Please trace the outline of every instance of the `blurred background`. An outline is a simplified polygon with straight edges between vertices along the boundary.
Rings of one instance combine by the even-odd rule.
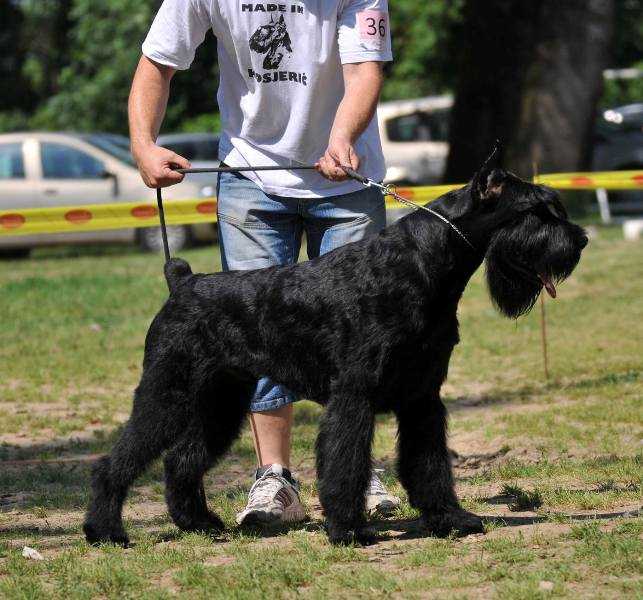
[[[388,65],[379,118],[389,182],[404,185],[467,181],[498,138],[503,142],[502,165],[525,177],[531,177],[535,164],[540,173],[642,169],[643,165],[643,19],[640,0],[531,0],[432,0],[428,2],[397,0],[390,3],[395,61]],[[139,180],[128,150],[126,107],[131,78],[140,55],[140,45],[161,2],[154,0],[0,0],[0,81],[0,209],[138,200],[150,196]],[[215,41],[210,33],[190,70],[176,75],[160,142],[190,159],[197,166],[217,165],[219,118],[216,101],[217,70]],[[4,238],[0,246],[16,255],[35,244],[93,241],[132,241],[146,249],[159,248],[158,231],[148,229],[42,237],[35,239]],[[601,217],[607,222],[643,214],[643,191],[603,193]],[[201,175],[167,193],[171,197],[213,196],[217,179]],[[566,201],[578,217],[600,213],[595,192],[566,193]],[[171,232],[175,249],[212,236],[213,227],[176,227]]]

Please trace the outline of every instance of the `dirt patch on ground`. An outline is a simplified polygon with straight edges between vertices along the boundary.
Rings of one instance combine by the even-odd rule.
[[[54,450],[63,449],[68,446],[75,444],[93,441],[96,437],[96,433],[105,433],[110,430],[101,423],[89,424],[85,429],[78,431],[74,431],[64,436],[60,436],[51,428],[41,428],[36,435],[20,432],[13,434],[6,434],[0,435],[0,446],[4,446],[10,460],[18,453],[22,450],[31,448],[35,446],[41,446],[40,451]]]
[[[469,483],[473,477],[513,459],[528,463],[542,461],[542,455],[529,440],[513,440],[510,448],[501,437],[485,438],[482,426],[473,431],[458,430],[449,439],[459,496],[477,501],[476,510],[495,526],[486,536],[469,536],[463,543],[474,545],[488,539],[522,537],[529,540],[538,536],[559,537],[570,532],[569,520],[582,521],[596,519],[610,526],[617,518],[639,515],[640,506],[631,504],[600,511],[511,511],[512,497],[504,495],[502,482]],[[0,496],[0,534],[9,539],[11,547],[19,548],[38,540],[38,548],[47,559],[67,549],[80,539],[83,516],[83,507],[71,510],[27,509],[32,499],[31,489]],[[96,423],[81,431],[60,438],[43,429],[37,435],[1,436],[0,441],[13,446],[4,452],[8,460],[0,461],[0,468],[17,471],[58,465],[63,469],[85,468],[100,455],[79,450],[79,444],[96,441],[97,431],[105,438],[106,426]],[[134,538],[143,531],[155,537],[159,544],[176,544],[180,534],[172,525],[157,487],[139,485],[126,505],[124,516]],[[399,557],[422,543],[425,534],[414,519],[388,519],[371,522],[379,537],[377,544],[364,550],[369,560],[388,572],[397,571]],[[545,410],[547,405],[533,402],[498,403],[497,399],[488,396],[489,386],[480,385],[466,391],[471,394],[449,402],[449,409],[459,414],[473,412],[481,423],[491,422],[501,412]],[[231,455],[223,465],[207,476],[207,488],[209,495],[224,491],[232,493],[249,485],[248,462]],[[312,532],[322,532],[322,511],[317,496],[307,498],[309,522],[292,528]],[[303,484],[312,484],[316,477],[314,455],[302,456],[293,466]],[[259,546],[282,547],[292,543],[288,537],[269,533],[251,543]],[[64,416],[70,407],[63,403],[42,403],[32,408],[46,414]],[[206,558],[204,564],[212,568],[234,563],[233,557],[218,554]],[[173,572],[168,572],[153,582],[167,590],[176,590]],[[55,458],[30,458],[23,450],[36,446],[39,452],[58,452]],[[383,456],[377,463],[392,469],[393,456]],[[26,409],[18,403],[5,403],[0,408]],[[226,537],[217,541],[217,547],[225,552]],[[485,590],[481,588],[475,591],[472,597],[485,597]],[[567,403],[564,399],[556,399],[557,406]]]

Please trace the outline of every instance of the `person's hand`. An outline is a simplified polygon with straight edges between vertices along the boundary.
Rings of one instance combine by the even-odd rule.
[[[315,165],[319,173],[331,181],[343,181],[349,178],[341,167],[342,165],[350,167],[354,170],[358,170],[360,164],[360,160],[351,142],[346,139],[331,137],[328,147],[324,155]]]
[[[179,168],[190,168],[190,161],[172,151],[154,144],[150,144],[133,150],[133,154],[143,181],[148,187],[152,188],[167,187],[179,183],[184,180],[184,175],[176,172],[172,169]]]

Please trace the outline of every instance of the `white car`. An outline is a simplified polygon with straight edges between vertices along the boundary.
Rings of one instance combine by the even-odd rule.
[[[154,191],[144,185],[129,152],[127,138],[107,134],[29,133],[0,134],[0,210],[142,201],[155,199]],[[162,246],[158,227],[135,229],[131,228],[91,232],[66,233],[0,237],[0,253],[7,255],[26,255],[32,247],[47,245],[115,242],[136,243],[146,250],[158,251]],[[193,241],[215,238],[214,224],[206,224],[169,227],[168,234],[172,248],[177,250]],[[188,180],[164,190],[164,199],[211,197],[214,193],[212,186]]]
[[[409,100],[385,102],[378,105],[378,119],[383,151],[387,168],[385,182],[401,185],[423,185],[440,182],[444,171],[449,150],[448,137],[450,111],[453,105],[452,96],[442,95]]]

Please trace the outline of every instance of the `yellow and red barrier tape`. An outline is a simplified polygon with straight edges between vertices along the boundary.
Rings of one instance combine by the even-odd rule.
[[[151,202],[127,202],[107,204],[90,204],[75,206],[0,210],[0,237],[35,234],[89,231],[158,226],[158,211],[155,203]],[[643,171],[618,171],[613,172],[547,174],[538,177],[536,181],[556,189],[567,190],[617,189],[643,189]],[[164,201],[167,225],[180,225],[216,222],[216,201],[213,197],[212,198]],[[397,193],[415,202],[424,204],[434,200],[449,191],[460,187],[464,184],[443,185],[397,188]],[[402,204],[387,196],[386,203],[388,209],[407,208]]]
[[[51,233],[61,233],[158,226],[159,220],[156,203],[148,202],[123,202],[108,204],[91,204],[75,206],[0,211],[0,237],[10,235],[25,235]],[[203,199],[169,200],[164,202],[166,224],[171,225],[216,222],[216,201],[212,197]]]

